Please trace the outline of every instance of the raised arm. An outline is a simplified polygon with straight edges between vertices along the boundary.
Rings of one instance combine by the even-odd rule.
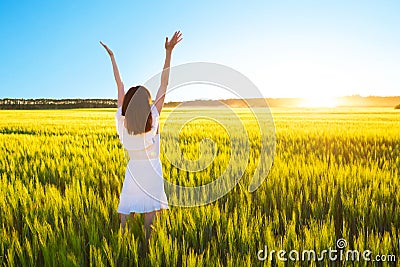
[[[118,91],[118,107],[121,107],[122,105],[125,93],[124,89],[124,85],[121,79],[119,72],[118,67],[116,63],[114,55],[111,49],[106,45],[100,41],[100,43],[106,50],[110,57],[112,64],[113,71],[115,80],[117,85]]]
[[[172,51],[177,43],[179,43],[182,39],[182,34],[180,31],[176,31],[170,41],[169,41],[167,36],[166,38],[165,45],[166,55],[163,69],[161,77],[161,83],[155,99],[155,105],[157,109],[159,114],[160,114],[164,103],[166,91],[168,84],[169,80],[170,66]]]

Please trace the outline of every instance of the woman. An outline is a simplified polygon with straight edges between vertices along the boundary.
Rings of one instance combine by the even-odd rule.
[[[170,41],[166,36],[165,46],[166,52],[166,56],[161,79],[161,83],[156,96],[156,100],[151,105],[151,97],[149,91],[143,86],[136,86],[129,89],[125,95],[124,85],[120,77],[119,71],[112,51],[104,44],[100,42],[102,46],[106,49],[111,59],[115,81],[116,81],[118,90],[118,108],[116,114],[116,122],[119,138],[124,147],[128,151],[130,158],[126,171],[123,186],[121,191],[118,209],[120,216],[123,231],[129,214],[144,213],[144,223],[146,239],[148,241],[151,231],[151,226],[156,213],[163,209],[168,209],[168,204],[164,189],[162,174],[161,164],[159,156],[159,115],[163,107],[167,87],[169,79],[171,55],[175,45],[182,40],[182,34],[178,31],[176,31]]]

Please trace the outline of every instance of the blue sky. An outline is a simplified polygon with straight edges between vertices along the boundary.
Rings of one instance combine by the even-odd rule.
[[[161,70],[163,64],[165,36],[170,35],[176,30],[181,30],[185,37],[174,52],[172,65],[199,61],[214,62],[226,65],[239,71],[251,79],[258,87],[265,97],[309,97],[314,95],[327,96],[360,94],[365,95],[400,95],[400,1],[178,1],[74,1],[0,1],[0,50],[2,54],[0,66],[0,97],[37,98],[116,98],[116,90],[108,57],[98,42],[102,40],[113,49],[126,87],[142,83]],[[221,98],[230,97],[225,92],[207,88],[203,90],[195,86],[188,86],[175,94],[167,97],[167,101],[177,100]]]

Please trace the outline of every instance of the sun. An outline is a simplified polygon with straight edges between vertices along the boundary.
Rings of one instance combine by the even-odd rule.
[[[303,98],[299,104],[299,107],[316,108],[330,108],[337,107],[338,103],[337,99],[335,97],[331,97],[320,96],[316,97],[311,97]]]

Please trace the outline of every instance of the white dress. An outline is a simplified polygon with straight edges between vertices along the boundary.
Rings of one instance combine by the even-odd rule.
[[[168,203],[164,188],[164,182],[162,174],[162,168],[159,155],[160,153],[160,135],[157,131],[159,126],[159,115],[156,108],[153,104],[151,107],[152,121],[152,126],[150,131],[143,134],[133,135],[129,134],[124,125],[125,116],[122,116],[122,109],[120,106],[115,114],[116,121],[116,125],[119,138],[123,146],[128,152],[130,159],[127,166],[123,185],[120,196],[120,200],[117,213],[128,214],[132,212],[139,213],[144,213],[164,209],[168,209]]]

